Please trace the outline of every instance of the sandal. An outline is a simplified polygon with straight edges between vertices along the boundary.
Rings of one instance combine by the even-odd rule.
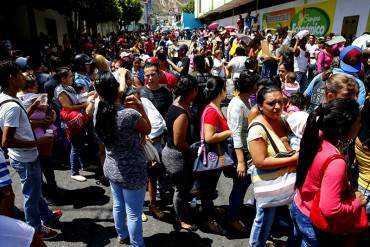
[[[175,231],[186,230],[188,232],[193,232],[197,231],[198,227],[194,224],[188,224],[184,222],[178,221],[177,220],[174,224],[174,227]],[[185,227],[181,224],[184,223],[190,226],[191,227]]]

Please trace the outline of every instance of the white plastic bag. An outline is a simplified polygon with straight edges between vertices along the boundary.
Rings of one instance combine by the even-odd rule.
[[[150,161],[158,161],[156,162],[160,163],[160,158],[158,153],[156,149],[152,144],[152,143],[147,140],[143,146],[147,160]]]

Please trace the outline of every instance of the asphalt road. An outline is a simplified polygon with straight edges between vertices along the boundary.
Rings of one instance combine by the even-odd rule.
[[[93,171],[82,171],[82,174],[89,178],[86,182],[81,183],[70,179],[70,173],[68,168],[58,167],[55,171],[58,186],[63,189],[63,194],[57,196],[58,205],[52,205],[51,208],[56,209],[61,209],[63,213],[60,223],[54,227],[60,232],[57,238],[46,242],[47,246],[53,247],[68,246],[118,246],[117,241],[117,235],[114,226],[112,212],[112,201],[110,188],[96,184]],[[147,247],[172,247],[189,246],[200,247],[215,246],[219,247],[224,246],[230,247],[249,246],[247,236],[242,237],[233,235],[229,232],[224,236],[207,233],[199,229],[195,233],[182,232],[176,232],[173,230],[172,223],[171,207],[167,207],[165,221],[160,221],[155,219],[149,215],[149,220],[143,224],[144,238]],[[218,184],[218,197],[214,203],[222,208],[227,209],[229,195],[231,190],[232,180],[222,176]],[[21,194],[19,177],[13,169],[10,169],[13,180],[13,189],[16,195],[16,206],[22,210],[23,206],[23,198]],[[253,210],[247,208],[243,215],[243,219],[250,225],[253,215]],[[228,218],[221,212],[218,216],[219,222],[227,228],[226,219]],[[147,206],[144,211],[148,211]]]

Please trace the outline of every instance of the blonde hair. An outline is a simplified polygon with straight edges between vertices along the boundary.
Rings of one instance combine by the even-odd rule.
[[[344,74],[340,73],[339,73],[331,75],[326,82],[325,89],[327,94],[328,93],[334,93],[336,94],[343,90],[345,90],[349,92],[350,93],[355,93],[359,88],[359,86],[356,81],[352,76],[348,76]]]
[[[104,72],[108,72],[110,71],[108,63],[108,60],[103,56],[98,54],[98,55],[95,56],[95,61],[96,67],[99,71]]]

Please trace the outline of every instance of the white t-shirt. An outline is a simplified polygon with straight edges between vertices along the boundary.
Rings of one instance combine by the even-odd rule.
[[[354,45],[362,49],[363,50],[370,49],[370,34],[366,34],[362,35],[357,38],[353,41],[352,45]]]
[[[300,53],[298,57],[294,56],[294,72],[306,72],[307,70],[308,62],[308,58],[304,55],[306,55],[306,51],[305,51],[300,48]]]
[[[147,136],[149,136],[149,138],[153,139],[162,135],[166,127],[165,121],[162,116],[150,100],[144,97],[139,98],[142,102],[144,110],[146,113],[150,122],[151,126],[151,133]]]
[[[306,48],[310,55],[310,64],[316,64],[316,53],[318,53],[319,49],[318,45],[316,44],[312,45],[309,43],[307,43],[306,46]]]
[[[231,65],[233,74],[232,78],[233,80],[237,78],[239,78],[240,73],[244,70],[246,69],[245,66],[245,62],[247,58],[246,56],[237,56],[235,57],[234,57],[230,60],[229,65]]]
[[[223,61],[216,58],[214,58],[213,61],[213,67],[211,71],[212,75],[215,76],[219,76],[223,78],[225,78],[225,72],[224,68]]]
[[[35,232],[34,228],[30,226],[22,221],[11,218],[6,216],[0,215],[0,246],[15,247],[26,247],[30,246]]]
[[[5,127],[13,127],[17,129],[14,136],[15,139],[26,141],[34,141],[35,139],[27,114],[24,111],[18,104],[13,102],[9,102],[4,104],[0,106],[0,126],[2,130]],[[28,148],[8,148],[8,153],[9,157],[20,162],[32,162],[36,160],[38,156],[38,152],[36,147],[32,147]],[[17,98],[12,97],[1,92],[0,97],[0,102],[2,102],[9,99],[18,101],[22,105],[21,101]]]

